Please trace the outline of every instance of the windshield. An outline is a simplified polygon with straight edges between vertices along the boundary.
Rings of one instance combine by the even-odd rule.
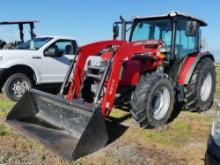
[[[53,38],[49,37],[44,37],[42,38],[35,38],[26,42],[22,44],[17,47],[16,48],[16,49],[20,49],[33,50],[37,50],[41,48],[43,46],[49,41]]]
[[[146,40],[163,40],[166,45],[171,45],[172,33],[172,22],[169,20],[151,20],[153,21],[145,20],[141,20],[141,21],[136,23],[131,37],[131,41]]]

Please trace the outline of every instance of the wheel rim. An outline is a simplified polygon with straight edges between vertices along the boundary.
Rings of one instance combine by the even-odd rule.
[[[23,95],[26,91],[27,89],[28,91],[29,87],[28,83],[24,80],[20,79],[17,79],[13,81],[10,86],[10,93],[14,95],[15,97],[19,98],[23,96]]]
[[[157,89],[154,95],[153,96],[152,102],[151,105],[152,114],[154,119],[159,120],[163,119],[166,114],[167,114],[169,107],[171,98],[169,97],[171,96],[169,91],[166,87],[162,87],[158,89]]]
[[[209,97],[211,93],[212,87],[212,78],[211,73],[208,73],[206,77],[203,82],[202,87],[201,85],[200,97],[202,101],[207,101],[207,100]]]

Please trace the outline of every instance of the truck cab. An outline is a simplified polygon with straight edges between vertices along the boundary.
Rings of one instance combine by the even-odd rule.
[[[33,85],[47,84],[51,85],[53,84],[62,83],[63,81],[69,66],[75,55],[77,47],[77,40],[71,37],[57,36],[40,36],[25,42],[13,49],[7,50],[0,50],[0,79],[2,92],[10,99],[16,102],[24,94],[26,90],[30,89]]]

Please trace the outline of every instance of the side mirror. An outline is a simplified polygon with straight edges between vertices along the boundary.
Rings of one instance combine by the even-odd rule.
[[[61,56],[57,48],[53,47],[51,47],[47,48],[44,52],[44,56],[51,57],[57,57]]]
[[[119,28],[118,24],[114,24],[113,27],[113,39],[116,39],[119,35]]]
[[[186,36],[195,36],[197,34],[198,24],[196,21],[187,21],[186,28]]]

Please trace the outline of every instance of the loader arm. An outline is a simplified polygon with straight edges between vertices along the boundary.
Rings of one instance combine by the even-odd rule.
[[[143,41],[138,43],[132,42],[128,43],[120,46],[115,53],[114,56],[111,66],[108,79],[106,88],[105,93],[102,100],[100,110],[103,115],[104,116],[108,116],[110,112],[111,112],[113,107],[116,94],[116,93],[118,89],[120,78],[120,72],[122,68],[124,62],[129,61],[136,60],[136,63],[138,60],[140,65],[137,66],[141,67],[136,69],[139,71],[137,76],[136,74],[136,83],[138,83],[140,72],[143,72],[157,68],[157,66],[161,65],[164,59],[165,58],[157,55],[157,53],[159,48],[162,44],[162,41]],[[154,49],[149,49],[148,46],[150,45],[149,42],[152,43],[152,42],[156,42],[155,47]],[[151,55],[149,57],[149,51]]]
[[[98,97],[100,91],[104,89],[105,93],[101,99],[100,103],[97,104],[97,106],[100,110],[101,114],[106,117],[112,110],[114,103],[116,93],[119,85],[120,78],[120,72],[122,68],[122,64],[126,61],[131,60],[137,54],[142,57],[147,59],[151,58],[155,58],[157,62],[155,62],[151,65],[147,66],[148,70],[151,66],[155,67],[153,64],[159,65],[161,63],[161,59],[157,59],[157,56],[151,57],[145,53],[151,51],[152,55],[157,53],[159,48],[163,41],[151,41],[147,42],[143,41],[138,43],[132,42],[128,43],[125,41],[111,40],[113,41],[107,41],[99,42],[87,45],[80,48],[78,57],[74,71],[74,75],[67,95],[67,100],[73,100],[79,97],[80,92],[84,77],[85,77],[84,72],[84,68],[88,57],[92,56],[96,56],[102,50],[111,47],[113,48],[107,53],[109,57],[107,58],[110,67],[105,69],[107,72],[105,78],[104,76],[100,84],[99,89],[96,93],[97,93],[96,98]],[[156,42],[156,49],[148,49],[148,45]],[[96,104],[96,101],[92,103]]]
[[[115,97],[118,87],[119,83],[120,71],[122,69],[122,65],[125,61],[130,59],[132,56],[133,55],[132,50],[131,44],[125,44],[127,45],[123,45],[120,47],[118,49],[115,53],[114,58],[112,62],[110,71],[108,81],[106,88],[105,94],[102,101],[100,109],[101,113],[105,116],[108,116],[109,114],[112,110],[114,103]]]
[[[121,45],[126,43],[126,41],[113,40],[109,40],[109,41],[96,42],[96,43],[89,44],[84,46],[79,49],[79,53],[76,65],[75,66],[74,72],[70,87],[68,91],[67,98],[69,100],[73,100],[73,99],[78,97],[80,90],[81,85],[83,77],[84,77],[84,68],[87,58],[92,55],[94,56],[95,55],[102,50],[109,47],[114,45],[117,46]]]

